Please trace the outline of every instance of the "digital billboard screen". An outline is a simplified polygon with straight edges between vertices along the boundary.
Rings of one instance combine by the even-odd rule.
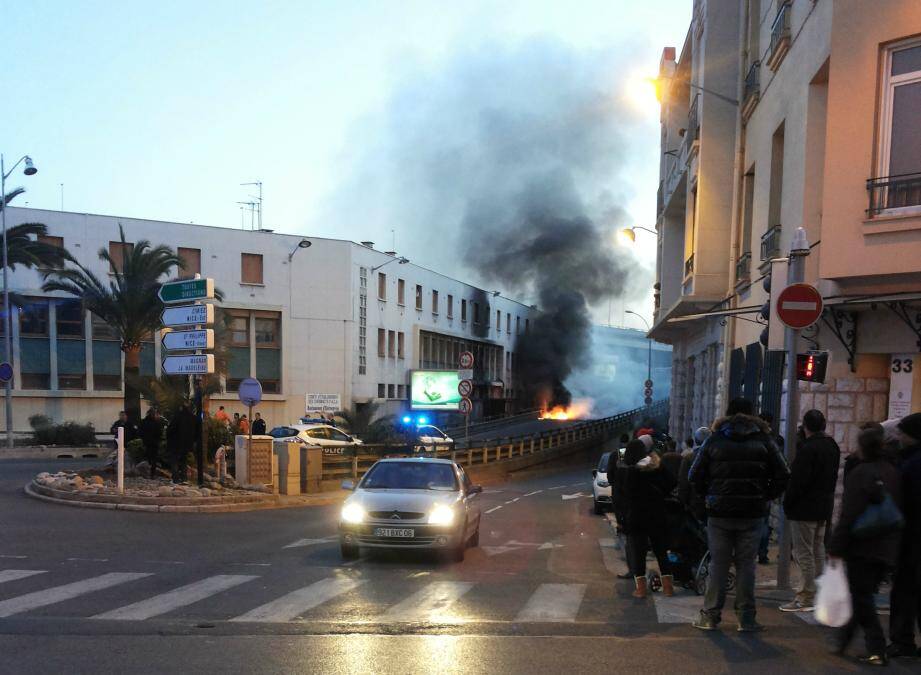
[[[457,371],[439,370],[416,370],[411,372],[411,410],[434,410],[457,411],[461,398],[458,389],[459,380]]]

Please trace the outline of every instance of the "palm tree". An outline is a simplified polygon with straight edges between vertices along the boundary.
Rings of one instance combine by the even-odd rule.
[[[63,267],[65,263],[73,259],[64,248],[41,241],[37,238],[48,235],[47,225],[40,223],[25,223],[7,228],[8,266],[14,270],[17,264],[29,268],[39,268],[50,269]],[[13,199],[24,192],[24,188],[16,188],[6,194],[0,206],[0,210]]]
[[[82,299],[86,308],[118,331],[124,355],[124,408],[129,418],[136,423],[140,420],[140,392],[138,388],[141,344],[142,340],[159,328],[162,305],[158,297],[159,287],[174,268],[182,269],[185,265],[174,249],[164,245],[152,246],[148,240],[137,241],[131,248],[127,244],[123,228],[119,224],[119,235],[122,246],[120,260],[114,259],[106,248],[99,249],[98,258],[110,266],[111,278],[107,281],[100,280],[96,274],[75,260],[71,260],[72,266],[61,269],[46,270],[43,291],[61,291]]]

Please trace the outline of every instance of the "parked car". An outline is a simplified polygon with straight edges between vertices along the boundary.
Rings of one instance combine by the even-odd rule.
[[[438,428],[431,425],[418,426],[416,431],[417,437],[416,452],[433,452],[438,450],[451,449],[454,444],[454,440]]]
[[[277,440],[286,440],[300,442],[305,444],[321,446],[326,454],[333,454],[340,453],[346,448],[362,445],[361,440],[327,424],[298,424],[287,426],[277,426],[267,433]]]
[[[478,546],[481,516],[478,495],[482,490],[481,486],[473,484],[463,467],[450,460],[427,457],[381,459],[376,462],[358,482],[344,481],[342,487],[353,491],[342,506],[339,527],[341,555],[346,560],[359,556],[360,548],[417,549],[442,550],[450,554],[453,560],[462,562],[467,546]]]
[[[603,453],[598,463],[597,468],[592,471],[593,480],[592,485],[594,504],[594,513],[599,516],[604,512],[605,508],[612,506],[612,489],[606,473],[611,452]]]

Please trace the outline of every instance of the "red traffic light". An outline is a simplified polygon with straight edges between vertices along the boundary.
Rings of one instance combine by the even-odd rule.
[[[824,383],[826,375],[828,356],[828,352],[811,351],[804,354],[797,354],[797,379],[799,380],[820,383]]]

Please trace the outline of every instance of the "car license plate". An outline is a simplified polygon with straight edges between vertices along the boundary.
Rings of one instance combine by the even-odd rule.
[[[406,538],[414,538],[414,530],[410,528],[375,528],[374,532],[374,536],[379,537]]]

